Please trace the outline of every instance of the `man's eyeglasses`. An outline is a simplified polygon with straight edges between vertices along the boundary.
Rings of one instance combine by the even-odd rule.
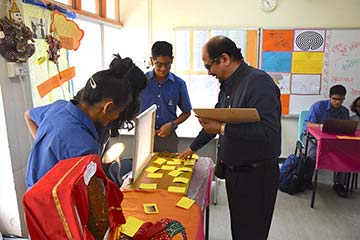
[[[344,97],[342,98],[331,97],[332,100],[337,101],[343,101],[346,99]]]
[[[214,63],[219,61],[220,57],[218,57],[213,59],[212,59],[209,64],[204,64],[204,66],[209,72],[211,68],[211,67]]]
[[[169,68],[171,66],[172,62],[167,62],[163,63],[155,61],[154,62],[155,66],[158,68],[160,68],[164,66],[165,68]]]

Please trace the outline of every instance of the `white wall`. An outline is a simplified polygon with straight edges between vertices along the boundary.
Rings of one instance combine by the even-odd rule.
[[[227,28],[231,27],[280,28],[360,28],[359,14],[360,10],[360,0],[345,0],[341,1],[329,0],[277,0],[278,6],[273,12],[265,12],[261,10],[259,6],[260,0],[224,0],[220,1],[214,0],[184,0],[180,1],[174,0],[121,0],[120,13],[120,18],[124,25],[123,29],[126,33],[119,43],[122,47],[126,49],[127,56],[141,56],[146,60],[149,56],[149,50],[153,42],[160,40],[164,40],[174,43],[174,28],[179,27],[222,27]],[[285,157],[294,151],[297,134],[297,117],[287,117],[282,119],[282,157]],[[148,50],[142,50],[147,46]],[[138,41],[140,36],[142,41]],[[147,33],[147,37],[143,36]]]
[[[32,107],[32,103],[30,83],[29,77],[25,77],[21,80],[18,78],[7,78],[7,62],[1,55],[0,57],[0,142],[0,174],[1,178],[0,185],[0,232],[10,234],[26,236],[27,231],[24,219],[22,200],[23,195],[26,190],[25,181],[25,173],[28,155],[32,142],[23,117],[24,111]],[[6,6],[10,1],[0,0],[0,17],[7,15]],[[16,1],[21,11],[22,6],[21,1]]]
[[[2,153],[0,159],[0,174],[1,178],[0,185],[0,217],[1,215],[0,224],[0,232],[11,232],[15,234],[21,235],[20,226],[20,221],[16,196],[14,180],[12,164],[11,164],[9,144],[7,136],[7,132],[5,120],[5,116],[2,98],[2,89],[0,84],[0,152]]]

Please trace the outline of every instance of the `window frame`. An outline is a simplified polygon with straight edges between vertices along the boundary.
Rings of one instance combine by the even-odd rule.
[[[108,18],[106,13],[107,7],[106,9],[107,0],[95,0],[96,2],[96,12],[98,13],[93,13],[86,11],[82,9],[81,4],[82,0],[68,0],[68,5],[52,0],[45,0],[45,2],[61,6],[71,11],[75,11],[78,14],[95,19],[113,24],[118,26],[123,27],[123,25],[120,21],[120,17],[119,10],[120,0],[114,0],[115,2],[115,19]]]

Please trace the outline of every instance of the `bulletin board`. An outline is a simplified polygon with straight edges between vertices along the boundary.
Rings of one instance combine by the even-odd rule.
[[[171,70],[185,81],[193,108],[212,108],[216,105],[220,85],[217,79],[209,75],[202,62],[202,49],[206,42],[212,37],[218,35],[223,35],[228,37],[234,41],[239,49],[240,48],[246,62],[253,67],[258,67],[259,29],[231,28],[233,29],[209,28],[175,28],[175,45],[174,64]],[[193,113],[192,116],[179,126],[177,132],[180,137],[195,137],[201,129],[201,127]]]
[[[355,29],[261,29],[260,46],[259,67],[271,75],[281,90],[281,99],[283,111],[282,115],[289,115],[298,114],[301,110],[309,109],[312,104],[319,100],[328,99],[329,90],[331,86],[338,84],[344,85],[347,90],[346,99],[343,105],[348,108],[353,100],[360,95],[360,29]]]

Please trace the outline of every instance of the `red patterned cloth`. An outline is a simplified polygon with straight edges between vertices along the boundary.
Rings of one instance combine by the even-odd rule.
[[[125,222],[121,206],[123,196],[121,192],[114,183],[105,176],[100,162],[100,158],[95,154],[76,158],[68,159],[61,161],[44,176],[30,189],[24,195],[23,202],[28,230],[31,238],[36,240],[65,239],[87,239],[94,239],[94,237],[87,227],[89,216],[88,183],[93,176],[103,179],[107,206],[110,228],[114,229]]]

